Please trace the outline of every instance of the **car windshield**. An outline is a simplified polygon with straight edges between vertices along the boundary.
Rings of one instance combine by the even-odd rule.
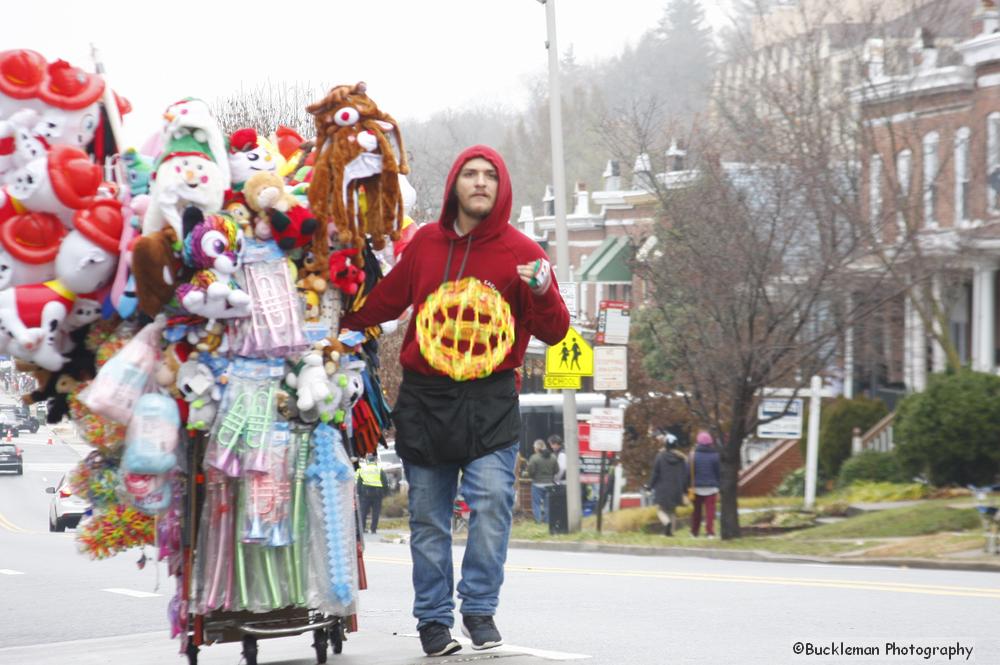
[[[0,454],[16,454],[16,447],[11,444],[0,444]]]

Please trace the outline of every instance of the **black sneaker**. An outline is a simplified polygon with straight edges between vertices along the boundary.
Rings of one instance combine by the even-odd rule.
[[[429,656],[444,656],[455,652],[461,649],[461,644],[451,636],[449,628],[442,624],[434,622],[426,624],[418,629],[423,650]]]
[[[471,639],[473,650],[483,650],[503,645],[502,638],[495,624],[492,616],[478,615],[463,615],[462,633]]]

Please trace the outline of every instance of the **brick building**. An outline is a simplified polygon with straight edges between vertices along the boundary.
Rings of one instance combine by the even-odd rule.
[[[944,310],[949,335],[962,362],[970,363],[975,370],[993,373],[997,368],[997,269],[1000,264],[1000,31],[1000,13],[992,0],[984,0],[968,18],[967,38],[946,47],[936,42],[927,29],[916,35],[910,49],[912,68],[904,74],[875,76],[853,92],[871,141],[863,156],[862,202],[875,235],[886,245],[914,243],[920,256],[933,259],[932,292]],[[898,379],[910,390],[923,390],[928,372],[945,369],[945,351],[930,332],[911,295],[902,301],[899,316],[883,317],[883,326],[896,326],[895,334],[883,329],[883,352],[889,380]],[[848,375],[855,376],[858,368],[849,365]]]

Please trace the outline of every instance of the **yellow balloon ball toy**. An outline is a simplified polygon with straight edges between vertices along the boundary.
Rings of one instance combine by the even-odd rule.
[[[456,282],[446,282],[428,296],[418,314],[416,324],[417,339],[421,353],[430,366],[457,381],[464,381],[488,376],[506,357],[513,345],[514,337],[514,321],[509,305],[496,290],[487,286],[474,277],[468,277]]]

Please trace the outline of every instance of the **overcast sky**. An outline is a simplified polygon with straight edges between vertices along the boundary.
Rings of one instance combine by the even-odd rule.
[[[437,110],[474,104],[519,107],[524,103],[525,81],[547,71],[545,9],[537,0],[331,0],[258,1],[176,0],[168,2],[50,0],[44,3],[5,3],[6,48],[33,48],[51,60],[59,57],[91,70],[90,42],[100,47],[112,87],[130,100],[135,110],[125,121],[126,141],[138,144],[158,128],[158,116],[169,103],[188,95],[210,100],[268,79],[309,82],[325,89],[341,83],[367,81],[369,94],[383,109],[404,123],[406,118],[424,117]],[[572,44],[578,61],[585,63],[616,54],[627,43],[632,43],[660,18],[667,0],[557,0],[558,49],[563,52]],[[720,21],[722,0],[703,1],[712,22]]]

